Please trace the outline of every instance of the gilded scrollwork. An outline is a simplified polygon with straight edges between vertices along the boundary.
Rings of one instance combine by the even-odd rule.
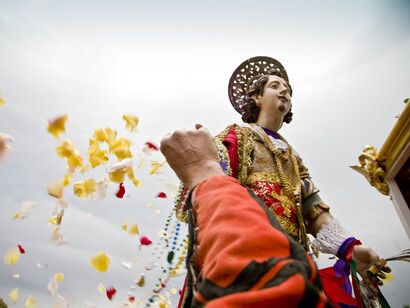
[[[350,166],[351,168],[365,176],[369,183],[373,186],[380,192],[385,195],[389,195],[389,188],[385,181],[385,172],[384,168],[380,163],[377,158],[377,152],[376,148],[370,145],[366,145],[364,148],[363,153],[359,156],[359,160],[360,166],[354,165],[356,166]]]

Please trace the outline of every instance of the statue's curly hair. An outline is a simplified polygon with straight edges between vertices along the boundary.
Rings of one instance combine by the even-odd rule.
[[[260,109],[256,104],[255,99],[254,101],[253,96],[263,95],[264,87],[269,79],[269,75],[275,75],[284,79],[282,73],[276,70],[271,70],[267,72],[267,75],[264,75],[256,80],[251,86],[247,92],[244,99],[245,103],[242,108],[243,110],[242,116],[242,120],[246,123],[255,123],[259,117]],[[292,112],[292,107],[284,117],[283,123],[284,122],[289,124],[292,120],[293,113]],[[288,83],[290,90],[290,94],[292,97],[292,89],[289,83]]]

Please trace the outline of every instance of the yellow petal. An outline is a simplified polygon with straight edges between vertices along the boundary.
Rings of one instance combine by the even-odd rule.
[[[54,276],[57,280],[60,284],[61,282],[64,278],[64,274],[62,273],[56,273]]]
[[[63,183],[60,181],[56,180],[52,180],[48,185],[47,190],[49,195],[55,198],[62,198],[63,194]]]
[[[135,256],[137,257],[134,257],[134,262],[139,262],[140,261],[140,257],[139,256]]]
[[[75,195],[84,199],[85,200],[89,194],[95,192],[97,189],[97,185],[94,179],[85,180],[87,179],[84,180],[79,182],[74,183],[73,186],[73,191]]]
[[[77,168],[83,166],[83,160],[81,156],[81,153],[76,149],[74,147],[71,141],[67,140],[62,145],[56,148],[56,151],[58,155],[62,158],[66,158],[70,170],[73,171]]]
[[[126,129],[130,130],[131,131],[135,131],[137,127],[139,121],[138,117],[129,114],[125,114],[123,117],[123,118],[126,122]]]
[[[83,174],[89,170],[91,166],[89,164],[85,165],[81,170],[82,175]]]
[[[110,153],[111,153],[117,156],[118,161],[120,161],[126,158],[132,158],[132,155],[129,148],[131,144],[131,140],[124,138],[120,138],[112,144],[110,146]]]
[[[30,296],[26,299],[25,303],[25,307],[35,307],[38,303],[38,299],[33,296],[34,295],[28,295]]]
[[[52,120],[48,120],[48,132],[51,133],[54,137],[59,138],[59,134],[62,132],[65,132],[65,123],[68,118],[68,116],[66,115],[62,115]]]
[[[1,95],[0,93],[0,107],[4,106],[5,104],[5,102],[2,96]]]
[[[46,222],[48,223],[46,224],[51,225],[57,225],[57,216],[58,215],[54,216]]]
[[[120,183],[124,182],[125,170],[121,170],[123,171],[117,171],[110,173],[109,174],[109,179],[113,182]]]
[[[151,175],[157,172],[160,167],[166,163],[166,160],[162,161],[161,163],[155,162],[151,162],[151,163],[152,168],[149,174]]]
[[[90,261],[91,265],[98,271],[102,272],[106,272],[110,263],[110,259],[109,258],[104,252],[100,252],[97,256],[91,258]]]
[[[139,162],[138,167],[137,165],[137,169],[140,169],[141,168],[144,161],[144,158],[142,157]]]
[[[62,181],[62,184],[64,187],[69,185],[70,184],[72,179],[73,179],[73,174],[71,173],[67,173],[64,177]]]
[[[116,140],[116,137],[117,133],[110,128],[104,128],[106,129],[101,129],[95,130],[93,138],[98,142],[104,142],[104,141],[111,146]]]
[[[102,283],[100,283],[97,287],[98,291],[101,293],[106,293],[106,289]]]
[[[20,252],[18,248],[10,248],[6,253],[4,257],[4,263],[11,266],[15,264],[19,259],[20,255]]]
[[[132,168],[126,168],[126,171],[128,176],[131,181],[133,181],[134,184],[137,188],[139,184],[139,181],[134,177],[134,173]]]
[[[123,224],[122,225],[122,229],[126,231],[127,231],[127,226],[129,222],[129,220],[128,220]]]
[[[15,304],[16,303],[18,298],[19,290],[20,289],[16,288],[14,289],[9,293],[9,297],[13,300],[13,304]]]
[[[99,146],[99,142],[94,139],[90,139],[90,145],[87,152],[88,160],[91,164],[92,168],[94,168],[99,165],[104,164],[108,162],[108,158],[106,155],[108,154],[108,150],[101,150]]]
[[[20,277],[20,274],[13,274],[13,277],[17,279],[18,278]]]
[[[140,234],[138,229],[137,224],[135,224],[130,228],[129,233],[130,234],[138,234],[138,235]]]
[[[173,296],[174,295],[177,293],[177,289],[176,288],[172,288],[171,290],[170,288],[170,292]]]
[[[19,218],[20,214],[18,211],[15,215],[14,213],[14,216],[11,218],[14,220],[18,218]]]

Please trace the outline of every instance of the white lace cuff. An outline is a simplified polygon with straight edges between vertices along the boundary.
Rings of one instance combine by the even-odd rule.
[[[325,253],[336,255],[339,248],[347,238],[352,237],[351,233],[346,230],[339,222],[339,221],[334,218],[330,220],[329,224],[322,225],[321,229],[319,231],[316,236],[316,238],[313,242],[317,247],[320,252]]]

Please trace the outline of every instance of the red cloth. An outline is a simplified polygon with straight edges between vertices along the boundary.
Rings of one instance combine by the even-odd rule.
[[[196,201],[194,207],[196,214],[198,233],[198,262],[201,271],[197,286],[197,291],[194,295],[193,306],[202,305],[210,307],[331,307],[323,292],[315,263],[299,244],[294,241],[281,227],[272,214],[254,193],[240,185],[236,179],[226,176],[214,176],[200,183],[195,190]]]

